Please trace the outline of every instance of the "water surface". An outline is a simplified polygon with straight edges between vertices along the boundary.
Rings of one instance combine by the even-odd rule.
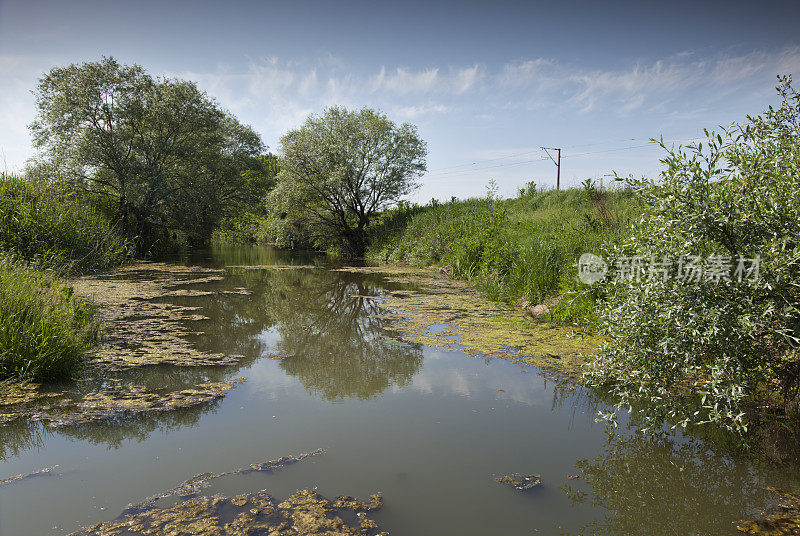
[[[208,320],[193,323],[199,349],[245,356],[239,366],[197,368],[151,367],[125,372],[125,378],[153,389],[243,377],[248,379],[221,400],[182,410],[117,418],[113,422],[65,427],[52,432],[37,424],[19,421],[0,429],[0,479],[58,464],[55,472],[0,486],[0,535],[65,534],[94,523],[115,518],[127,507],[199,473],[228,471],[259,462],[323,448],[328,452],[270,474],[236,475],[215,480],[208,493],[241,494],[265,489],[280,498],[295,490],[316,487],[324,496],[384,494],[385,507],[371,516],[392,535],[580,534],[648,535],[687,534],[735,534],[734,522],[757,513],[769,499],[763,485],[798,486],[790,477],[754,468],[703,443],[682,437],[653,438],[626,432],[624,415],[615,435],[594,420],[599,408],[590,393],[551,379],[534,368],[495,358],[476,358],[459,351],[443,351],[399,341],[380,318],[379,297],[391,289],[380,277],[330,271],[314,256],[287,256],[268,248],[220,248],[187,262],[215,266],[318,263],[320,267],[287,270],[228,268],[224,280],[201,286],[214,295],[171,299],[176,303],[200,306]],[[541,474],[542,486],[524,493],[494,482],[496,477],[513,472]],[[247,296],[217,291],[248,288]]]

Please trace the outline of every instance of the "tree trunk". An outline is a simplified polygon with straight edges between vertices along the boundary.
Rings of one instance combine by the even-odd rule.
[[[351,229],[346,232],[345,241],[345,255],[349,258],[363,258],[365,253],[367,242],[366,231],[361,227],[355,229]]]

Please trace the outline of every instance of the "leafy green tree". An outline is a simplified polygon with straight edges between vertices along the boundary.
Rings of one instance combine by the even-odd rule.
[[[215,238],[223,242],[240,242],[249,243],[267,240],[270,211],[267,195],[274,188],[276,181],[276,176],[279,171],[278,157],[270,152],[259,156],[260,165],[258,169],[247,169],[242,174],[241,199],[233,213],[217,223],[215,230]]]
[[[589,376],[595,383],[610,385],[621,406],[635,407],[654,424],[664,418],[684,425],[714,422],[741,432],[763,417],[797,409],[800,386],[800,194],[800,94],[792,88],[790,77],[783,77],[778,88],[783,103],[720,134],[709,133],[707,142],[683,148],[667,148],[661,181],[634,181],[644,205],[644,215],[626,243],[613,256],[634,256],[678,263],[681,256],[702,268],[686,277],[660,277],[658,272],[611,283],[603,316],[613,344],[590,363]],[[726,268],[714,276],[712,261]]]
[[[154,235],[154,225],[164,230],[175,228],[185,231],[192,242],[201,243],[207,240],[215,221],[235,206],[248,179],[242,171],[263,166],[257,158],[264,148],[259,136],[249,127],[241,124],[191,82],[150,76],[139,65],[123,66],[111,57],[99,61],[54,68],[41,79],[35,92],[38,114],[31,127],[35,146],[41,150],[38,164],[42,169],[53,172],[79,186],[98,191],[112,198],[116,204],[119,224],[126,234],[146,240]]]
[[[277,211],[287,226],[302,223],[318,246],[339,248],[347,257],[362,257],[366,246],[366,228],[375,214],[390,207],[417,187],[416,180],[425,169],[426,143],[419,138],[415,127],[409,124],[398,126],[381,113],[368,109],[353,111],[333,106],[320,116],[310,116],[303,126],[286,134],[281,141],[283,155],[277,186],[273,194]]]

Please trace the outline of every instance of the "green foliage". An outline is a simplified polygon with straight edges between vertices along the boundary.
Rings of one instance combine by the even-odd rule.
[[[366,108],[355,112],[334,106],[320,116],[310,116],[302,127],[289,132],[281,140],[282,155],[281,169],[270,201],[276,214],[275,225],[286,229],[276,229],[280,245],[287,245],[284,240],[309,239],[318,247],[339,252],[348,257],[362,257],[366,246],[366,228],[374,216],[390,207],[416,187],[415,179],[425,170],[426,147],[411,124],[404,124],[398,127],[383,114]]]
[[[261,164],[260,169],[248,169],[243,172],[243,178],[246,183],[245,191],[249,192],[249,196],[241,202],[239,208],[232,214],[220,220],[214,231],[214,240],[218,242],[239,243],[259,243],[276,242],[271,232],[270,211],[267,201],[267,193],[275,187],[276,177],[280,169],[277,156],[269,152],[259,157]]]
[[[778,88],[783,100],[781,107],[747,119],[743,125],[734,125],[721,134],[707,133],[707,142],[678,148],[665,148],[664,169],[660,181],[633,181],[646,207],[629,240],[608,254],[676,259],[682,255],[718,255],[730,258],[735,267],[738,259],[760,257],[760,277],[726,280],[683,281],[676,278],[647,277],[642,280],[610,282],[603,317],[613,344],[592,361],[589,376],[594,383],[609,386],[620,406],[635,407],[650,424],[657,425],[663,418],[682,425],[714,423],[742,433],[759,415],[752,408],[769,406],[777,414],[796,405],[800,379],[800,312],[800,202],[800,97],[785,77]]]
[[[73,273],[82,273],[104,269],[121,264],[129,258],[131,251],[129,243],[120,236],[104,216],[92,206],[86,197],[61,184],[36,184],[12,175],[0,175],[0,253],[5,252],[22,261],[44,268],[50,268]]]
[[[49,380],[67,377],[82,360],[86,352],[96,341],[98,325],[95,308],[74,295],[71,287],[63,286],[53,275],[34,271],[6,260],[0,260],[0,380],[9,378],[20,379]]]
[[[175,230],[181,230],[191,244],[201,245],[207,242],[216,223],[256,196],[263,195],[262,184],[245,171],[262,169],[264,163],[257,158],[263,148],[260,138],[251,128],[241,124],[189,81],[150,77],[141,67],[121,65],[112,58],[104,58],[100,61],[55,68],[42,77],[35,92],[38,116],[31,126],[34,144],[43,152],[30,173],[58,177],[78,187],[108,195],[114,202],[120,227],[127,236],[135,238],[140,251],[146,251],[151,243]]]
[[[493,299],[532,305],[545,302],[554,297],[561,297],[559,304],[552,312],[551,319],[590,325],[593,318],[593,307],[597,297],[596,291],[579,288],[577,281],[577,260],[583,252],[598,251],[603,243],[618,241],[624,223],[635,210],[630,191],[602,192],[601,196],[587,197],[580,188],[561,191],[543,191],[529,185],[517,199],[499,200],[491,189],[485,198],[430,204],[424,207],[402,206],[383,215],[370,229],[371,244],[367,256],[379,262],[407,262],[417,265],[449,266],[453,276],[474,281]]]

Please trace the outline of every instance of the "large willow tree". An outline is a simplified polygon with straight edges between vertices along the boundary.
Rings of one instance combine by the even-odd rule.
[[[241,124],[190,81],[151,77],[139,65],[123,66],[111,57],[99,61],[54,68],[41,78],[35,92],[38,116],[31,126],[34,144],[40,151],[38,168],[110,197],[115,205],[120,226],[125,233],[145,243],[156,233],[176,229],[184,231],[191,242],[201,245],[207,241],[216,222],[249,198],[263,194],[246,171],[260,168],[262,164],[258,157],[264,147],[258,135],[249,127]]]
[[[353,111],[333,106],[320,116],[311,115],[300,128],[290,131],[281,140],[282,156],[277,188],[272,192],[273,199],[288,225],[301,223],[319,246],[339,248],[348,257],[363,257],[366,245],[366,227],[375,214],[391,206],[417,187],[416,179],[425,171],[426,143],[419,138],[415,127],[409,124],[398,126],[381,113],[368,109]]]

